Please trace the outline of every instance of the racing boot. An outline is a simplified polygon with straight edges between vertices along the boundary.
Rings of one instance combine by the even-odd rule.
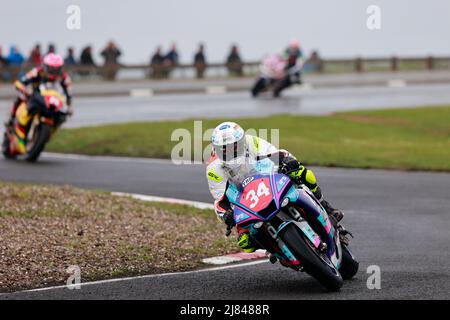
[[[340,210],[333,207],[329,202],[325,200],[322,194],[321,189],[318,185],[316,189],[313,193],[314,195],[319,201],[326,211],[329,216],[332,223],[335,228],[338,227],[339,223],[343,218],[344,217],[344,213]]]
[[[251,253],[256,251],[258,244],[253,241],[248,232],[241,232],[238,237],[237,242],[239,246],[243,251],[247,253]]]
[[[321,204],[325,209],[330,217],[334,227],[337,227],[339,223],[343,218],[344,217],[344,213],[342,211],[331,206],[328,201],[324,200],[323,200],[319,202],[321,203]]]

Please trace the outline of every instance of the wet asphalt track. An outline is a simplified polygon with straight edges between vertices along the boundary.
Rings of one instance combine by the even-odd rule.
[[[310,90],[306,88],[294,88],[285,91],[280,99],[275,99],[265,96],[253,100],[247,92],[235,92],[223,94],[180,94],[145,97],[114,96],[106,97],[81,97],[74,100],[75,115],[63,127],[75,127],[111,123],[137,121],[151,121],[229,117],[248,117],[263,116],[280,113],[293,114],[311,114],[322,115],[340,111],[381,108],[404,107],[450,104],[450,84],[420,84],[403,87],[394,87],[382,86],[364,87],[314,88]],[[0,103],[0,120],[4,119],[11,102],[2,99]]]
[[[35,292],[0,295],[0,299],[42,299],[211,299],[417,299],[450,298],[450,253],[448,249],[450,222],[449,216],[450,200],[450,174],[435,173],[319,168],[314,168],[328,199],[346,211],[345,224],[354,234],[353,249],[360,261],[360,271],[355,279],[346,283],[339,293],[325,293],[317,282],[307,275],[266,263],[224,270],[137,279],[83,286],[80,290],[57,289]],[[209,200],[203,166],[174,166],[169,162],[159,160],[75,157],[46,154],[35,164],[0,160],[0,179],[46,183],[69,184],[82,187],[141,193],[203,201]],[[370,265],[378,265],[381,269],[381,290],[369,290],[366,286],[366,268]]]

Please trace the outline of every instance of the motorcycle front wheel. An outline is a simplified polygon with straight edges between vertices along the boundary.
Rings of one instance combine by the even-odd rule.
[[[353,278],[353,277],[358,271],[359,267],[359,263],[353,255],[348,247],[344,245],[342,245],[342,259],[341,266],[339,270],[343,278],[343,279],[347,280]]]
[[[27,145],[27,152],[24,160],[31,162],[35,162],[39,157],[41,153],[44,149],[47,142],[49,141],[51,133],[51,127],[47,124],[43,123],[39,123],[38,127],[33,131],[33,135],[31,139],[28,143],[32,145]]]
[[[11,154],[10,151],[10,140],[8,135],[5,131],[3,138],[2,147],[2,153],[6,159],[13,159],[17,156]]]
[[[341,275],[337,269],[333,267],[330,261],[324,261],[329,258],[320,256],[306,241],[310,241],[304,237],[299,229],[293,224],[289,224],[280,231],[279,236],[303,267],[305,271],[322,284],[326,288],[331,291],[337,291],[343,286],[343,280]]]
[[[261,91],[263,91],[267,86],[266,81],[267,80],[262,77],[258,79],[254,85],[251,91],[253,97],[257,97]]]

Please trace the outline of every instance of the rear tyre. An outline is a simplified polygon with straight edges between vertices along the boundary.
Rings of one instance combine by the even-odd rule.
[[[33,143],[30,150],[26,152],[25,160],[31,162],[35,162],[39,157],[41,153],[44,149],[47,142],[49,141],[50,137],[51,129],[49,125],[42,123],[41,122],[36,130],[35,137],[32,137],[32,141],[29,142]]]
[[[286,77],[282,79],[276,82],[276,83],[274,86],[273,93],[273,97],[276,98],[280,97],[283,90],[291,86],[291,83],[289,77]]]
[[[348,248],[344,245],[342,245],[342,259],[341,266],[339,270],[341,274],[343,279],[347,280],[352,278],[358,271],[359,267],[359,263],[352,254],[349,248]]]
[[[309,245],[304,237],[294,224],[289,224],[281,230],[280,237],[290,250],[295,257],[299,260],[305,271],[321,283],[326,288],[331,291],[337,291],[343,286],[343,280],[338,270],[332,266],[331,262],[328,260],[329,265],[321,259],[329,259],[325,257],[320,257],[318,253]]]

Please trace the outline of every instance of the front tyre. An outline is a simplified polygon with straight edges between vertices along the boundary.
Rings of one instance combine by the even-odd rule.
[[[262,91],[267,87],[266,80],[266,79],[262,77],[258,79],[254,85],[251,91],[251,93],[253,97],[257,97],[261,91]]]
[[[3,137],[2,148],[2,153],[6,159],[13,159],[17,156],[11,154],[10,149],[10,139],[7,133],[5,132]]]
[[[326,288],[331,291],[337,291],[343,286],[343,280],[339,272],[328,260],[329,265],[322,259],[329,259],[326,257],[320,257],[318,253],[306,242],[310,240],[305,239],[301,232],[295,225],[291,223],[283,228],[280,232],[279,236],[289,249],[302,265],[305,271],[321,283]]]
[[[40,123],[33,134],[32,140],[28,142],[32,144],[27,151],[25,158],[26,161],[33,162],[37,160],[41,153],[44,149],[47,142],[49,141],[51,133],[51,128],[48,124]]]
[[[341,266],[339,270],[343,278],[343,279],[347,280],[353,278],[353,277],[358,271],[359,267],[359,263],[352,254],[349,248],[348,248],[344,245],[342,245],[342,259]]]

